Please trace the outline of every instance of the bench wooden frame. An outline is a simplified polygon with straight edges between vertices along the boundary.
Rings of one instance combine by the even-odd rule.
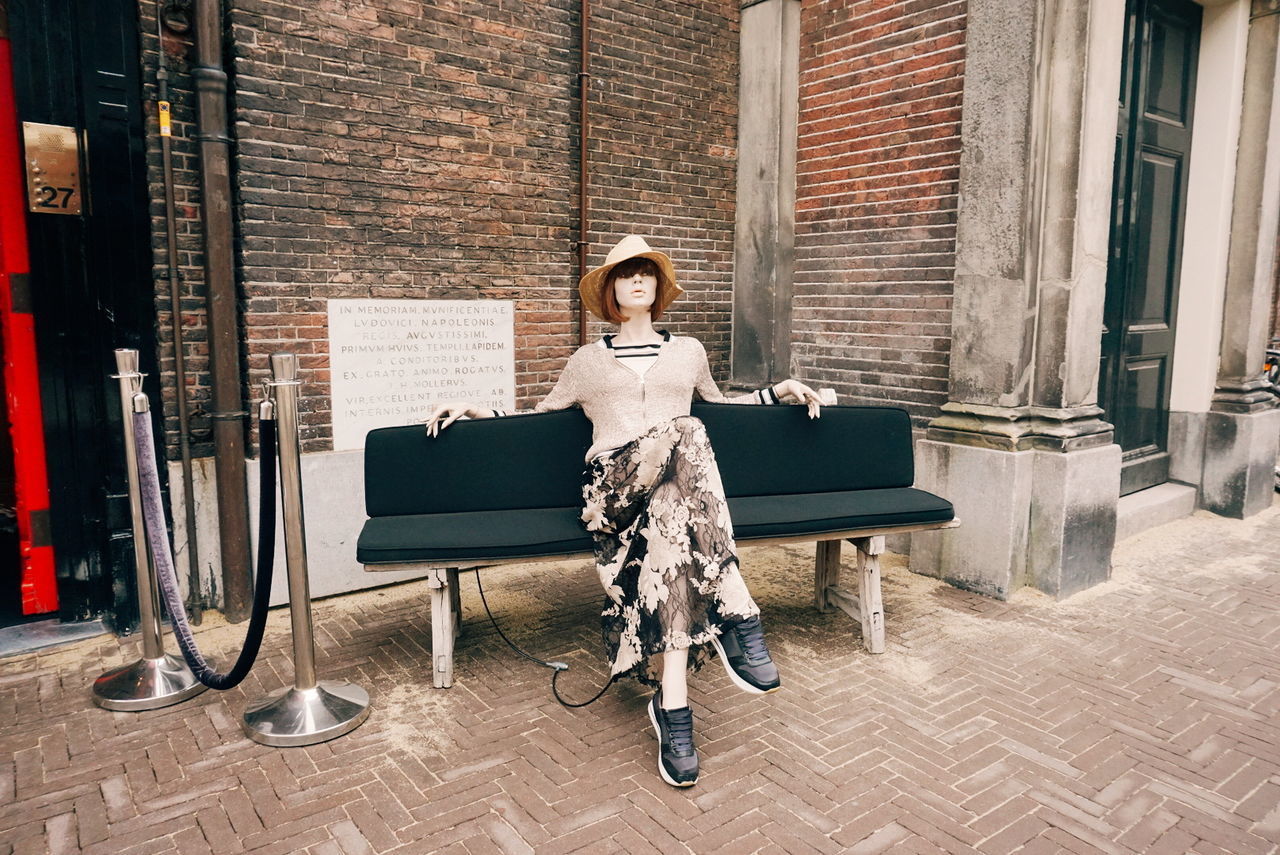
[[[864,646],[872,654],[885,653],[885,633],[879,557],[885,550],[885,535],[954,528],[960,524],[957,518],[947,522],[860,529],[818,534],[804,534],[740,540],[738,545],[775,545],[816,541],[814,605],[822,613],[838,607],[860,623]],[[430,561],[365,565],[366,571],[428,571],[427,581],[431,591],[433,685],[438,688],[447,688],[453,685],[453,644],[461,629],[460,598],[458,572],[500,565],[595,558],[591,551],[536,557],[518,557],[469,561]],[[859,592],[855,594],[841,585],[841,547],[846,540],[856,547]]]

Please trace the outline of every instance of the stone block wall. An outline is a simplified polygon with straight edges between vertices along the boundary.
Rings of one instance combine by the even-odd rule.
[[[960,123],[966,11],[966,0],[883,2],[811,0],[802,7],[792,372],[815,385],[834,387],[846,403],[901,405],[921,427],[946,400],[960,144]]]
[[[287,349],[301,354],[303,449],[331,448],[326,313],[328,298],[506,299],[515,301],[517,407],[529,407],[547,393],[577,341],[578,0],[464,0],[443,5],[417,0],[325,0],[243,0],[227,13],[237,239],[247,380],[265,379],[269,353]],[[596,0],[592,5],[590,264],[598,264],[617,237],[636,230],[673,255],[688,293],[659,325],[706,341],[716,376],[723,381],[728,360],[736,147],[737,4],[729,0],[655,4],[634,0]],[[207,397],[195,163],[183,154],[184,278],[192,296],[188,353],[193,403]],[[174,109],[185,122],[195,105],[182,73]],[[189,153],[193,129],[183,123],[176,144]],[[157,254],[158,294],[165,290],[163,254]],[[163,210],[159,210],[155,233],[163,240]],[[593,321],[589,338],[606,329]]]

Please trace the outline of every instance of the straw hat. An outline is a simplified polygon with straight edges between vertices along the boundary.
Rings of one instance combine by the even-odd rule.
[[[610,270],[615,266],[630,259],[640,257],[651,259],[657,264],[660,272],[655,302],[663,310],[684,291],[677,283],[673,264],[667,254],[651,249],[643,237],[631,235],[625,237],[609,251],[604,264],[581,277],[579,289],[583,304],[594,315],[603,320],[602,305],[602,289]]]

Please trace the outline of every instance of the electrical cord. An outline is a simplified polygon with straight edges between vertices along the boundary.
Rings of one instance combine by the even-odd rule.
[[[552,693],[560,704],[568,708],[579,708],[587,706],[601,698],[615,682],[616,677],[611,677],[600,691],[593,697],[585,702],[577,703],[568,701],[558,692],[557,681],[562,672],[569,670],[569,666],[565,663],[557,661],[545,661],[524,651],[513,643],[503,631],[489,607],[480,578],[480,572],[477,568],[475,575],[477,586],[483,606],[490,620],[498,634],[507,645],[520,656],[539,665],[549,668],[553,671],[551,682]]]

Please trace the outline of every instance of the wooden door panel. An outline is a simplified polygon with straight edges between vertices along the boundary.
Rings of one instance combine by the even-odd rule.
[[[1159,393],[1164,381],[1168,361],[1164,358],[1150,359],[1135,358],[1126,360],[1124,380],[1122,384],[1126,397],[1122,404],[1130,415],[1117,430],[1117,442],[1134,456],[1148,455],[1162,450],[1164,418],[1159,405],[1160,399]]]
[[[1168,410],[1184,218],[1201,10],[1189,0],[1129,0],[1119,103],[1112,220],[1098,396],[1123,450],[1122,494],[1163,482],[1168,476]]]
[[[1149,9],[1148,49],[1146,58],[1148,67],[1143,94],[1144,117],[1152,119],[1162,119],[1184,128],[1189,127],[1195,69],[1193,59],[1197,52],[1199,20],[1196,15],[1195,32],[1188,26],[1189,22],[1174,16],[1160,4],[1153,4]]]

